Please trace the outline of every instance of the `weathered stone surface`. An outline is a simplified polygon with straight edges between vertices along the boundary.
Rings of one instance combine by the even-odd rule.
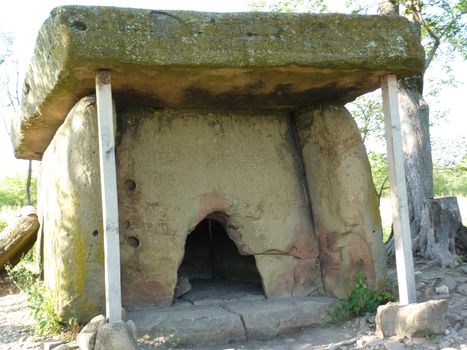
[[[106,324],[106,319],[104,315],[98,315],[91,319],[91,321],[85,325],[78,335],[78,342],[80,350],[93,350],[95,345],[96,339],[96,335],[99,328]]]
[[[293,331],[302,328],[317,325],[329,319],[328,310],[335,306],[337,300],[328,298],[307,298],[282,298],[273,300],[251,301],[243,301],[225,304],[221,307],[213,306],[177,306],[155,309],[147,309],[130,311],[128,316],[134,320],[137,326],[139,336],[151,339],[165,337],[167,343],[174,342],[187,345],[192,344],[197,344],[219,343],[226,344],[230,341],[239,341],[246,338],[251,339],[259,339],[273,336]]]
[[[318,244],[313,232],[298,161],[287,116],[276,114],[244,116],[229,112],[179,112],[132,108],[119,114],[117,155],[119,210],[121,236],[122,289],[124,306],[161,304],[166,305],[172,302],[177,279],[177,270],[183,258],[186,236],[202,219],[214,213],[222,215],[229,236],[241,254],[258,256],[262,259],[282,257],[283,267],[275,262],[281,273],[269,274],[265,265],[258,265],[268,296],[305,295],[314,290],[322,288],[318,259]],[[80,320],[85,322],[103,309],[104,291],[101,205],[100,196],[96,112],[93,98],[87,96],[78,103],[58,131],[43,158],[40,194],[49,209],[43,213],[45,283],[55,291],[60,313],[75,312]],[[282,278],[295,282],[288,284],[272,278]],[[138,240],[137,247],[129,239]]]
[[[13,139],[17,157],[40,159],[56,130],[75,103],[94,89],[94,70],[104,68],[112,70],[113,87],[117,102],[123,104],[138,101],[158,107],[190,107],[292,109],[299,108],[327,99],[347,101],[376,88],[382,75],[392,73],[401,76],[411,75],[422,71],[424,63],[423,51],[412,25],[403,17],[295,14],[239,13],[230,14],[143,10],[102,7],[67,6],[55,9],[40,30],[35,53],[24,85],[23,116],[15,121]]]
[[[275,336],[279,334],[314,325],[318,325],[322,322],[329,320],[329,315],[328,311],[336,304],[336,300],[328,298],[286,298],[278,300],[268,300],[260,302],[241,303],[224,306],[225,308],[241,316],[249,338],[265,338]]]
[[[448,300],[432,300],[427,302],[405,305],[402,306],[395,303],[391,303],[378,307],[376,318],[376,332],[381,337],[390,337],[395,335],[400,336],[417,337],[440,334],[444,334],[447,325],[446,318],[448,307]]]
[[[378,205],[366,152],[358,128],[348,111],[343,106],[323,106],[316,109],[300,113],[296,119],[299,138],[317,234],[321,251],[320,259],[325,289],[339,297],[345,297],[352,291],[354,284],[354,275],[356,271],[364,271],[371,284],[384,274],[386,263]]]
[[[42,346],[43,350],[50,350],[55,349],[60,346],[64,344],[64,340],[50,339],[49,340],[45,340],[42,344]]]
[[[70,349],[68,345],[66,344],[62,344],[57,347],[53,349],[57,350],[68,350]]]
[[[258,269],[262,277],[262,283],[265,293],[270,297],[278,297],[291,296],[294,285],[294,259],[292,256],[280,255],[255,255]]]
[[[245,339],[245,332],[240,317],[237,315],[217,306],[202,306],[180,307],[175,306],[161,309],[148,309],[129,312],[129,316],[135,321],[139,336],[149,336],[150,338],[165,337],[170,341],[187,344],[226,343],[233,340],[241,340]]]
[[[191,285],[187,276],[179,276],[177,280],[176,289],[175,287],[174,297],[178,298],[182,296],[192,290],[192,289]]]
[[[292,256],[284,255],[255,255],[258,270],[262,278],[262,283],[265,293],[269,297],[303,296],[315,291],[319,291],[322,289],[321,270],[319,264],[318,258],[306,259],[299,259]]]
[[[320,277],[305,286],[305,275],[315,274],[319,277],[318,244],[314,235],[304,190],[304,180],[300,171],[299,156],[294,143],[288,115],[280,113],[268,113],[243,115],[231,112],[158,111],[147,108],[130,108],[119,113],[119,137],[117,149],[120,222],[122,233],[121,253],[123,298],[124,305],[171,304],[177,280],[177,270],[182,260],[187,235],[206,217],[214,216],[223,222],[229,237],[242,255],[254,255],[268,297],[293,295],[295,273],[298,293],[303,295],[315,288],[322,288]],[[127,242],[126,237],[137,237],[139,245],[136,249]],[[271,271],[263,260],[273,261],[277,271]],[[309,262],[310,270],[301,266],[296,260]]]
[[[98,329],[96,337],[96,342],[93,350],[138,350],[138,346],[132,330],[128,326],[125,322],[121,321],[116,321],[104,325]]]
[[[22,255],[28,252],[36,240],[38,229],[39,231],[39,221],[35,210],[31,210],[33,207],[27,207],[22,209],[20,215],[11,223],[0,232],[0,272],[6,264],[16,265],[19,261]]]
[[[44,272],[44,282],[54,293],[59,313],[66,319],[75,315],[80,322],[87,322],[94,316],[105,311],[104,282],[104,273],[103,233],[98,154],[98,143],[97,118],[94,98],[88,97],[83,99],[73,108],[65,122],[58,131],[43,157],[38,188],[39,207],[43,208],[40,215],[43,226]]]
[[[445,285],[442,285],[435,288],[435,290],[436,294],[443,295],[448,295],[450,291],[449,287]]]
[[[466,295],[467,297],[467,283],[463,283],[463,284],[458,285],[456,291],[457,289],[457,292],[463,295]]]

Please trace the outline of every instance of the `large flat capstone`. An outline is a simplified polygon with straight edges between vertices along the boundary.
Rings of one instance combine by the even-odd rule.
[[[162,11],[100,7],[65,6],[54,9],[40,30],[33,59],[25,80],[21,116],[14,121],[12,137],[17,157],[39,160],[56,131],[74,104],[81,98],[93,92],[95,69],[108,69],[112,70],[112,86],[117,106],[132,104],[176,108],[250,109],[272,109],[295,110],[322,101],[345,102],[378,87],[380,77],[389,73],[405,76],[420,72],[424,62],[423,51],[411,24],[402,17],[364,16],[334,14],[204,13],[177,11]]]

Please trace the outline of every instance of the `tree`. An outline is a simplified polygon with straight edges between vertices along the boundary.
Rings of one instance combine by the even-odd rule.
[[[434,0],[429,1],[415,0],[386,0],[381,3],[379,10],[382,14],[391,15],[399,15],[399,5],[404,8],[404,14],[415,23],[424,41],[426,56],[424,71],[418,75],[399,80],[399,97],[401,108],[401,129],[403,137],[404,164],[406,173],[412,241],[414,251],[430,257],[442,254],[437,246],[435,255],[426,245],[426,234],[432,234],[440,228],[434,227],[429,228],[425,225],[435,225],[439,220],[423,218],[427,215],[434,215],[432,210],[427,208],[427,203],[433,204],[432,198],[434,193],[433,182],[433,169],[429,129],[429,108],[423,97],[423,76],[435,57],[442,41],[450,42],[453,47],[459,46],[458,37],[466,37],[466,31],[461,19],[467,6],[466,1]],[[446,251],[446,256],[439,259],[444,264],[453,265],[453,253]],[[390,250],[394,250],[392,239],[388,246]],[[465,48],[461,48],[462,52],[465,56]]]
[[[2,70],[2,89],[3,99],[6,101],[1,107],[13,115],[18,115],[20,108],[20,83],[18,62],[11,59],[11,48],[13,41],[12,37],[6,34],[2,33],[0,35],[1,42],[0,43],[0,66],[9,64],[7,68]],[[31,205],[32,203],[31,185],[33,184],[32,177],[32,161],[29,159],[27,174],[25,181],[24,188],[26,196],[26,201],[22,204]],[[3,123],[6,130],[9,133],[8,123],[5,117],[3,117]]]

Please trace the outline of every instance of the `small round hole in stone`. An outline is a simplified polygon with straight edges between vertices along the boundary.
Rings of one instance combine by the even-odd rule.
[[[125,189],[129,192],[131,192],[135,190],[136,188],[136,184],[134,180],[130,179],[129,179],[124,182]]]
[[[98,236],[98,230],[94,230],[92,234],[95,238],[96,237]]]
[[[73,22],[72,25],[73,28],[79,31],[85,31],[87,30],[87,26],[84,22],[77,20]]]
[[[128,237],[127,241],[128,245],[129,245],[134,248],[136,249],[137,248],[140,246],[140,242],[139,239],[133,236],[129,236],[131,237]]]

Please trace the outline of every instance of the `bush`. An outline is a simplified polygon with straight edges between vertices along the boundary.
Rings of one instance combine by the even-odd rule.
[[[26,182],[26,176],[14,175],[16,176],[5,177],[0,180],[0,206],[21,206],[26,205],[27,201],[26,196],[26,192],[25,188]],[[34,205],[36,202],[37,183],[36,178],[33,177],[31,180],[31,203]]]
[[[332,323],[342,323],[355,317],[362,316],[368,313],[375,313],[378,306],[395,300],[388,278],[381,279],[378,284],[376,289],[372,289],[367,286],[366,279],[366,275],[360,271],[355,274],[356,281],[356,285],[349,298],[339,303],[330,313]]]
[[[62,323],[58,313],[55,310],[55,305],[52,293],[43,283],[39,278],[39,273],[34,271],[34,267],[33,249],[27,255],[23,257],[21,261],[16,267],[6,266],[7,273],[16,286],[27,294],[28,306],[35,321],[35,331],[40,335],[51,335],[59,333],[75,326],[77,321],[71,318],[66,324]]]
[[[0,219],[0,232],[3,231],[4,228],[8,226],[6,225],[8,225],[6,221]]]

